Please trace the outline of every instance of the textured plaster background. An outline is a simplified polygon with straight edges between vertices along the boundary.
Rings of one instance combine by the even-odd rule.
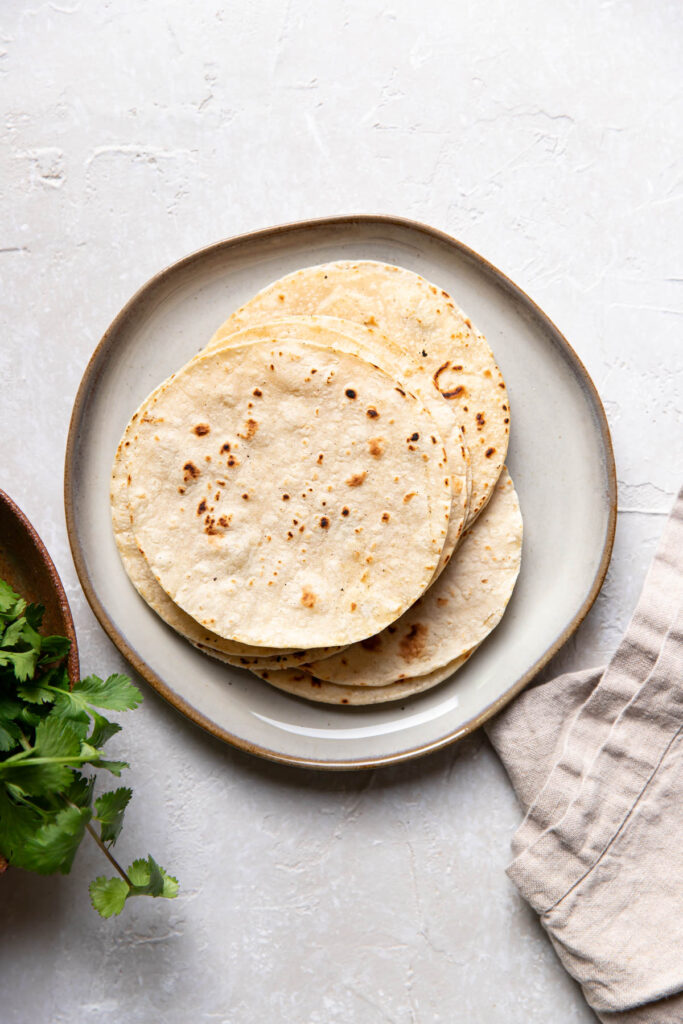
[[[481,0],[395,0],[255,0],[239,3],[161,0],[5,0],[0,11],[1,194],[0,481],[32,518],[56,560],[74,609],[85,672],[126,668],[86,607],[69,556],[62,506],[62,460],[71,404],[91,350],[124,301],[158,268],[213,240],[279,222],[336,213],[386,211],[422,219],[457,236],[506,271],[551,315],[577,349],[603,396],[614,439],[620,485],[620,512],[614,559],[598,605],[551,670],[592,664],[611,653],[634,604],[672,496],[681,481],[681,256],[683,20],[679,0]],[[481,734],[413,765],[366,774],[327,776],[275,767],[233,752],[186,723],[147,689],[144,707],[128,721],[118,749],[132,755],[135,796],[120,847],[123,860],[150,851],[181,878],[182,894],[174,904],[140,901],[115,920],[102,924],[88,907],[86,882],[103,868],[99,852],[85,845],[69,878],[37,879],[14,872],[0,884],[0,1021],[102,1024],[281,1021],[299,1024],[408,1024],[484,1022],[585,1024],[594,1019],[503,872],[519,811],[502,769]]]

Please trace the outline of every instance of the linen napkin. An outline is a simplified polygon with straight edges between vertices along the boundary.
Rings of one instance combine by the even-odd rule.
[[[614,1024],[683,1024],[683,488],[674,506],[630,624],[609,666],[567,674],[528,690],[485,728],[527,813],[512,842],[514,858],[507,871],[522,895],[538,913],[564,966],[579,983],[600,1020]]]

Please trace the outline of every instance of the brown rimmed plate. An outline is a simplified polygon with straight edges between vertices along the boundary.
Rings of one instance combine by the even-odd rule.
[[[597,596],[610,560],[616,517],[616,476],[605,412],[587,372],[563,336],[533,301],[491,264],[458,241],[426,225],[390,216],[348,216],[286,225],[239,236],[196,252],[157,274],[134,295],[108,329],[87,367],[75,402],[68,439],[65,470],[66,517],[73,556],[83,589],[103,628],[141,675],[180,712],[213,734],[242,749],[280,762],[331,769],[370,767],[399,762],[437,749],[476,729],[524,687],[577,628]],[[317,705],[277,691],[247,673],[218,664],[177,636],[141,601],[122,568],[112,533],[109,508],[109,473],[118,440],[133,410],[155,386],[202,348],[229,313],[267,283],[298,268],[336,259],[377,259],[415,270],[450,292],[488,338],[508,384],[512,413],[512,432],[508,464],[519,494],[525,522],[525,541],[520,579],[503,621],[462,670],[438,687],[407,700],[362,709]]]

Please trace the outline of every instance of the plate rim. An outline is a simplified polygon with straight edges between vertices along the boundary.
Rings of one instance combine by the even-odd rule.
[[[596,388],[582,361],[557,326],[529,295],[491,262],[455,237],[422,222],[400,216],[381,214],[347,214],[295,221],[242,233],[197,249],[158,271],[137,289],[108,326],[88,361],[74,400],[67,436],[64,470],[64,503],[68,539],[78,578],[89,605],[102,628],[122,655],[156,692],[185,717],[215,737],[242,751],[273,762],[298,767],[333,771],[371,769],[400,763],[435,752],[476,730],[520,693],[577,630],[597,598],[608,570],[614,543],[617,515],[617,479],[613,447],[605,410]],[[75,522],[75,466],[77,459],[77,443],[91,388],[98,376],[101,364],[109,352],[113,338],[144,294],[174,273],[207,256],[246,243],[312,229],[385,225],[415,232],[452,248],[498,280],[513,297],[522,301],[553,337],[555,343],[574,368],[596,416],[603,449],[603,462],[607,480],[608,520],[600,561],[585,599],[571,620],[530,668],[501,695],[479,713],[443,737],[387,755],[349,759],[326,760],[285,754],[238,737],[195,709],[164,682],[130,646],[125,636],[117,629],[99,598],[88,573]]]

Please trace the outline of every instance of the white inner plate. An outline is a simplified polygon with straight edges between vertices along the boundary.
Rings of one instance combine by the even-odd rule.
[[[176,708],[214,734],[243,749],[283,762],[327,768],[363,767],[400,761],[434,750],[476,728],[524,686],[571,635],[598,594],[611,553],[615,522],[616,488],[612,451],[602,405],[584,368],[560,333],[527,296],[477,254],[432,228],[401,219],[369,216],[314,221],[252,233],[202,250],[157,275],[135,295],[109,328],[88,366],[75,403],[67,447],[65,497],[70,542],[82,586],[103,627],[130,662]],[[486,336],[507,382],[511,408],[511,436],[508,465],[520,498],[525,530],[521,575],[502,622],[461,671],[434,689],[400,702],[364,708],[317,705],[275,690],[246,672],[216,663],[179,637],[146,606],[125,575],[112,534],[109,505],[109,475],[117,443],[134,409],[153,388],[200,350],[230,313],[266,284],[298,268],[336,259],[373,259],[408,267],[447,290]]]

